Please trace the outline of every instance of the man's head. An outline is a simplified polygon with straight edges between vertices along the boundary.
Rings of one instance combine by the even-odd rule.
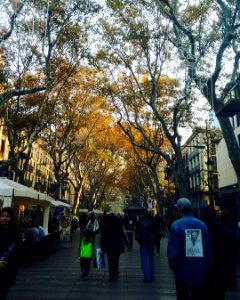
[[[190,214],[192,211],[192,205],[189,199],[185,198],[182,198],[178,199],[178,200],[176,204],[177,209],[183,214]]]

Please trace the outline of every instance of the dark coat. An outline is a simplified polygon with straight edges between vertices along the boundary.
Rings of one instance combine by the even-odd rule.
[[[103,251],[107,254],[112,252],[117,253],[123,253],[125,249],[125,245],[127,247],[129,246],[127,237],[123,229],[123,227],[118,217],[113,214],[111,214],[107,216],[101,230],[100,246]]]
[[[218,287],[219,286],[226,288],[236,288],[236,271],[235,267],[237,262],[237,244],[236,235],[234,230],[234,226],[229,222],[221,222],[223,223],[213,225],[209,228],[213,257],[213,263],[210,274],[210,281],[211,285]]]
[[[0,278],[1,282],[5,282],[5,284],[13,284],[15,280],[17,273],[17,271],[20,265],[21,261],[21,238],[17,231],[13,228],[1,228],[0,226],[0,259],[6,261],[7,261],[7,263],[6,268],[2,269],[0,269]],[[8,251],[8,250],[11,246],[13,246],[12,247],[11,251]],[[9,254],[6,255],[7,250]]]
[[[134,231],[136,224],[136,218],[131,215],[126,215],[124,219],[124,226],[126,231]]]

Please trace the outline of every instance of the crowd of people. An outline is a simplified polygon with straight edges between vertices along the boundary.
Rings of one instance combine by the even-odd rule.
[[[139,241],[141,257],[141,264],[144,277],[143,282],[150,282],[155,280],[154,270],[155,268],[154,263],[155,249],[158,256],[160,253],[160,241],[163,236],[164,238],[164,224],[161,217],[157,214],[154,218],[149,214],[145,214],[141,216],[134,215],[130,212],[123,217],[122,216],[104,212],[104,214],[98,218],[92,213],[89,217],[86,213],[82,214],[79,220],[80,234],[79,252],[82,277],[87,277],[90,270],[91,260],[95,260],[96,251],[94,252],[97,246],[94,243],[96,233],[100,233],[99,245],[98,245],[103,253],[105,253],[108,261],[109,277],[110,282],[115,281],[119,275],[119,261],[120,255],[126,251],[133,252],[133,242],[134,238]],[[144,223],[145,218],[149,219],[151,226],[147,229],[142,229],[140,224]],[[149,230],[152,235],[146,232],[147,240],[139,238],[144,231],[145,230]],[[88,253],[80,250],[89,248],[90,249]],[[86,240],[89,242],[87,246]],[[147,239],[151,236],[150,240]]]
[[[160,248],[161,239],[168,235],[169,239],[168,242],[167,253],[169,266],[173,271],[175,279],[177,300],[205,300],[216,299],[221,300],[225,299],[226,291],[230,288],[236,288],[236,268],[239,258],[239,240],[237,232],[237,227],[228,211],[223,210],[219,216],[213,207],[207,207],[204,212],[201,220],[194,216],[191,203],[188,198],[180,198],[177,202],[175,206],[177,214],[176,219],[169,227],[164,222],[163,217],[159,214],[153,216],[147,212],[139,216],[128,213],[123,217],[112,214],[107,215],[106,213],[99,219],[100,247],[106,255],[108,261],[109,275],[109,281],[115,281],[119,275],[119,256],[126,251],[133,251],[133,242],[134,238],[139,242],[140,262],[142,270],[144,283],[149,283],[155,281],[155,257],[160,255]],[[87,231],[86,227],[89,221],[86,214],[80,222],[81,232]],[[91,260],[95,255],[93,250],[91,254]]]
[[[142,270],[144,283],[150,283],[155,281],[155,258],[160,255],[161,239],[168,235],[167,255],[169,266],[174,273],[176,288],[177,300],[208,300],[213,299],[224,300],[228,288],[236,288],[236,267],[239,257],[239,243],[237,227],[228,211],[223,210],[220,217],[212,207],[207,207],[204,212],[202,220],[194,217],[191,202],[186,198],[181,198],[176,202],[177,219],[171,224],[169,232],[162,215],[158,214],[154,216],[146,211],[141,215],[126,213],[124,217],[111,213],[105,213],[98,218],[93,212],[89,215],[84,213],[79,218],[73,218],[71,225],[71,230],[74,234],[80,228],[79,247],[80,267],[83,278],[88,277],[92,264],[99,268],[104,267],[104,259],[106,255],[110,282],[116,281],[119,276],[119,258],[125,252],[139,251],[134,246],[134,239],[139,242],[140,262]],[[13,225],[13,210],[9,207],[5,207],[0,212],[0,300],[5,300],[9,290],[17,275],[17,271],[22,262],[23,254],[26,250],[25,235]],[[32,224],[31,230],[34,238],[34,242],[38,243],[40,238],[47,234],[38,224]],[[57,230],[54,225],[50,230]],[[99,239],[95,238],[99,233]]]

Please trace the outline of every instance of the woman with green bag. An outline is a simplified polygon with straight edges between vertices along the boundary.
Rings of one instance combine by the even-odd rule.
[[[83,278],[87,277],[90,270],[91,262],[93,255],[94,251],[93,240],[90,232],[86,229],[87,230],[84,230],[82,235],[80,239],[79,255],[80,257],[80,265],[81,269],[82,277]]]

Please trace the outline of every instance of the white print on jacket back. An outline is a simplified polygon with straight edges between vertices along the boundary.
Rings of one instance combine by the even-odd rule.
[[[202,234],[201,229],[185,229],[185,241],[186,257],[203,257],[203,253]]]

